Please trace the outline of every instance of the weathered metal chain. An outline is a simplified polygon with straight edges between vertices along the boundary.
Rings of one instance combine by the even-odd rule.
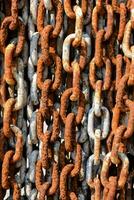
[[[23,14],[20,18],[19,13],[18,2],[12,0],[9,5],[6,5],[5,2],[1,2],[1,6],[3,6],[1,10],[1,14],[3,14],[1,19],[0,38],[0,48],[2,61],[1,66],[2,66],[1,75],[1,114],[2,120],[1,135],[2,143],[1,150],[2,154],[1,161],[1,199],[5,199],[9,196],[13,199],[21,199],[21,189],[23,186],[25,175],[24,174],[26,166],[26,162],[24,158],[24,147],[26,140],[27,127],[26,122],[26,118],[24,114],[25,107],[27,103],[27,83],[25,80],[25,65],[27,64],[26,55],[23,50],[25,46],[25,22],[23,19]],[[9,191],[12,190],[12,192]]]
[[[0,110],[0,200],[11,200],[43,200],[47,199],[62,200],[116,200],[133,200],[134,165],[133,163],[134,149],[134,48],[133,40],[134,18],[134,0],[52,0],[0,0]]]

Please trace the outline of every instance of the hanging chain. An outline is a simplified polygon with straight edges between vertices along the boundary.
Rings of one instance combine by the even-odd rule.
[[[0,117],[0,200],[46,200],[59,200],[85,200],[89,199],[94,200],[128,200],[133,199],[133,193],[134,167],[133,163],[134,151],[134,49],[133,39],[134,19],[134,0],[128,0],[46,0],[0,0],[0,106],[1,110]]]

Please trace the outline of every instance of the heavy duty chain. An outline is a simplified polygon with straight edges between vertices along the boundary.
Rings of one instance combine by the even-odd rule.
[[[0,200],[47,200],[70,200],[133,200],[134,188],[134,99],[134,5],[134,0],[29,0],[0,0],[0,106],[1,110],[0,115]]]

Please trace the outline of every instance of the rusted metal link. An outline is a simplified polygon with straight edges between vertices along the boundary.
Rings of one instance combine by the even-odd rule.
[[[53,84],[51,80],[51,84],[50,89],[53,91],[57,90],[60,87],[62,79],[61,75],[62,71],[62,67],[61,60],[59,56],[55,54],[56,55],[51,55],[51,61],[53,60],[55,64],[55,78]],[[42,86],[47,83],[44,82],[43,84],[43,73],[44,69],[46,66],[45,67],[46,62],[43,57],[44,56],[41,56],[38,61],[37,66],[37,84],[40,90],[41,89],[45,86]],[[49,78],[48,81],[50,81]]]
[[[63,7],[61,2],[56,0],[57,1],[53,1],[54,5],[57,10],[56,15],[56,23],[52,33],[52,37],[55,38],[57,38],[61,30],[61,29],[63,22]],[[42,32],[44,28],[44,18],[46,10],[45,9],[44,3],[43,1],[45,0],[41,0],[38,7],[37,23],[37,26],[38,32],[42,34]]]
[[[73,177],[74,177],[78,175],[80,171],[82,159],[82,149],[80,144],[77,144],[76,147],[76,151],[75,162],[74,167],[71,172],[70,174],[72,178]]]
[[[123,58],[121,54],[118,54],[116,57],[116,79],[115,88],[117,91],[119,83],[121,78],[122,78],[122,70]]]
[[[18,15],[18,0],[12,0],[11,3],[11,16],[13,17],[13,21],[11,23],[9,27],[12,31],[13,30],[15,29],[17,25]]]
[[[74,192],[69,192],[69,194],[68,195],[71,200],[78,200],[77,196],[76,195]]]
[[[73,91],[73,88],[68,88],[70,89],[65,90],[63,94],[62,95],[61,100],[60,115],[64,123],[66,123],[66,118],[67,106],[67,102],[69,98]],[[84,114],[85,107],[84,103],[85,99],[83,94],[80,90],[79,93],[79,103],[77,112],[76,117],[76,123],[79,124],[80,124]]]
[[[35,184],[37,189],[39,192],[39,200],[43,200],[44,199],[48,189],[50,187],[50,183],[48,182],[42,183],[42,161],[40,160],[38,160],[36,164],[35,180]]]
[[[126,24],[126,21],[127,11],[126,7],[124,3],[120,3],[120,21],[119,25],[118,40],[120,42],[122,42],[123,37]]]
[[[103,30],[99,30],[96,35],[95,44],[95,49],[96,49],[95,53],[95,57],[94,60],[95,58],[95,63],[98,67],[102,67],[103,63],[103,59],[102,61],[103,55],[103,40],[105,31],[102,29]]]
[[[96,178],[94,179],[95,193],[95,200],[97,200],[101,199],[101,183],[99,179],[100,178]]]
[[[133,86],[134,84],[134,46],[131,47],[132,55],[132,61],[131,62],[129,75],[128,84],[129,86]]]
[[[64,132],[65,147],[66,151],[69,152],[73,151],[74,146],[73,148],[73,146],[75,135],[74,136],[75,132],[75,114],[73,113],[69,113],[67,116],[65,124],[65,134]]]
[[[14,56],[18,56],[22,50],[24,45],[25,39],[25,26],[22,20],[23,19],[18,19],[18,23],[17,27],[18,29],[18,34],[16,47],[15,49]],[[4,19],[1,25],[1,30],[2,34],[0,38],[0,42],[3,50],[2,52],[4,53],[5,52],[6,44],[5,45],[7,38],[8,34],[6,33],[8,30],[8,28],[11,22],[12,22],[12,18],[8,17]]]
[[[107,144],[109,152],[111,150],[111,146],[113,146],[114,149],[119,147],[119,143],[116,140],[116,139],[121,141],[123,138],[124,140],[132,136],[133,132],[133,117],[134,119],[133,114],[133,102],[131,100],[127,99],[125,102],[126,107],[127,106],[129,113],[127,125],[128,126],[124,125],[120,126],[120,122],[121,112],[122,114],[121,108],[118,107],[117,104],[115,106],[113,110],[112,126],[112,130],[107,140]],[[115,143],[112,145],[113,138],[115,139]],[[116,136],[114,136],[117,131],[117,139]],[[124,131],[119,131],[121,130],[122,130]],[[114,159],[115,155],[113,158]],[[119,135],[118,133],[119,132]]]
[[[64,9],[67,16],[72,19],[75,19],[76,17],[75,13],[72,9],[71,1],[69,0],[65,0],[64,3]],[[87,10],[87,1],[86,0],[82,0],[81,3],[81,8],[84,16],[86,14]]]
[[[41,99],[40,110],[43,116],[46,117],[50,114],[48,111],[49,109],[49,105],[48,107],[49,103],[48,97],[50,89],[50,88],[52,84],[52,80],[48,79],[43,83],[43,85],[41,93]]]
[[[114,132],[114,137],[112,146],[111,155],[111,159],[112,163],[116,164],[116,165],[120,163],[120,159],[118,157],[118,153],[120,144],[122,140],[123,135],[126,128],[126,127],[122,125],[123,126],[120,126],[117,128],[115,134]]]
[[[117,92],[116,97],[116,102],[117,106],[121,109],[123,105],[123,98],[125,94],[125,88],[127,85],[127,83],[129,76],[128,74],[125,74],[121,79],[119,83]]]
[[[73,168],[74,167],[73,164],[69,164],[65,166],[62,170],[60,176],[60,198],[63,200],[67,200],[67,178],[69,174]]]
[[[10,150],[5,154],[2,167],[2,187],[5,189],[9,189],[10,187],[10,185],[13,189],[13,199],[15,200],[15,199],[19,200],[21,195],[20,194],[20,189],[17,183],[14,178],[14,174],[11,173],[10,175],[10,167],[11,169],[10,163],[12,158],[14,154],[14,151]]]
[[[43,142],[42,146],[41,155],[42,167],[46,169],[49,168],[49,154],[48,156],[49,152],[49,146],[50,134],[51,133],[47,132],[43,135],[43,139],[42,142]]]
[[[73,42],[72,43],[73,47],[78,47],[76,46],[80,45],[82,39],[82,35],[83,23],[83,16],[81,8],[78,6],[74,6],[74,10],[76,17],[75,32],[75,38]]]
[[[4,79],[6,80],[7,84],[12,85],[16,84],[15,83],[15,81],[13,77],[13,67],[15,67],[15,63],[13,63],[13,55],[15,50],[15,46],[16,47],[14,43],[12,43],[8,45],[5,50],[5,62],[4,71],[5,69],[4,74]]]
[[[38,160],[36,166],[36,170],[37,168],[36,173],[35,182],[37,189],[38,190],[40,195],[39,198],[39,199],[43,199],[45,196],[46,195],[50,196],[53,195],[54,195],[58,188],[59,180],[58,167],[57,163],[53,163],[52,176],[52,181],[51,185],[49,182],[46,182],[42,183],[42,165],[41,160]]]
[[[52,180],[51,187],[48,189],[47,194],[48,195],[54,195],[58,189],[59,185],[59,179],[58,164],[56,163],[53,164],[52,175]]]
[[[0,137],[1,141],[0,146],[0,160],[3,161],[4,155],[5,153],[4,148],[6,141],[6,139],[3,133],[3,131],[4,130],[0,129]]]
[[[56,142],[54,141],[58,140],[58,137],[60,133],[60,119],[59,112],[56,110],[54,110],[53,113],[53,121],[52,134],[50,140],[52,142]]]
[[[50,36],[53,30],[53,26],[52,25],[48,25],[42,30],[41,35],[41,43],[42,55],[45,62],[46,65],[47,63],[48,67],[51,63],[50,57],[49,54],[49,50]]]
[[[126,106],[128,107],[130,112],[129,115],[127,127],[127,129],[124,134],[123,136],[125,139],[131,137],[133,135],[134,131],[134,102],[128,99],[128,100],[125,101]]]
[[[106,199],[111,200],[115,198],[117,186],[117,177],[115,177],[111,176],[109,179],[109,185],[107,185],[104,189],[104,190],[108,190],[107,194],[104,194],[105,197],[103,198],[108,198]]]
[[[97,164],[101,161],[99,159],[101,147],[101,132],[98,128],[95,132],[94,147],[94,163]]]
[[[70,100],[75,101],[77,101],[79,98],[80,82],[80,67],[77,61],[75,61],[72,63],[73,73],[73,93],[70,97]]]
[[[111,82],[111,75],[112,71],[111,67],[111,63],[109,59],[104,60],[106,59],[103,60],[106,66],[105,74],[104,78],[104,82],[102,88],[102,90],[108,90],[110,88]],[[90,63],[89,66],[89,80],[91,85],[94,90],[95,90],[96,86],[96,81],[97,83],[96,78],[96,72],[95,74],[96,70],[96,67],[95,62],[96,64],[95,58],[93,58]]]
[[[12,112],[15,101],[13,98],[11,98],[7,100],[4,106],[4,110],[3,121],[3,132],[4,134],[8,139],[11,135],[10,124],[12,121]]]
[[[124,188],[127,178],[128,174],[129,165],[129,161],[126,155],[125,154],[120,152],[120,154],[118,151],[118,155],[122,162],[122,166],[119,176],[117,183],[117,189],[121,189]],[[110,160],[111,154],[111,152],[109,152],[105,157],[103,161],[103,163],[101,173],[101,182],[104,187],[109,184],[108,176],[109,172],[109,168],[111,163],[111,158]]]
[[[11,181],[11,186],[13,189],[13,200],[16,200],[14,199],[19,200],[21,197],[21,191],[19,186],[14,179],[12,180]]]
[[[110,37],[112,33],[113,29],[113,18],[114,20],[113,15],[113,10],[111,5],[106,5],[107,19],[107,21],[106,34],[104,30],[104,34],[105,33],[103,37],[105,37],[102,39],[107,40],[110,38]],[[98,25],[98,20],[99,22],[98,15],[98,10],[97,8],[99,7],[95,7],[93,10],[92,15],[92,27],[94,32],[96,36],[97,39]]]
[[[10,125],[10,127],[12,131],[15,135],[16,137],[15,152],[11,161],[12,162],[14,163],[20,160],[21,160],[23,151],[23,138],[21,130],[17,127],[13,125]]]
[[[8,151],[4,157],[2,171],[2,187],[5,189],[9,189],[10,187],[10,181],[9,181],[11,177],[9,179],[8,175],[9,177],[10,165],[10,161],[14,153],[13,151]]]
[[[123,39],[122,44],[122,49],[124,53],[125,56],[131,59],[132,59],[132,52],[129,44],[132,28],[132,24],[131,20],[129,20],[126,25]]]
[[[133,30],[134,28],[134,2],[132,0],[130,1],[131,3],[130,7],[131,19],[130,17],[131,20]]]

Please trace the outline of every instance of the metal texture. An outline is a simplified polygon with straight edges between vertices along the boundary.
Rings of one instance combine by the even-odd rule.
[[[134,0],[73,0],[0,0],[0,200],[89,200],[134,200],[134,191],[134,74]]]

